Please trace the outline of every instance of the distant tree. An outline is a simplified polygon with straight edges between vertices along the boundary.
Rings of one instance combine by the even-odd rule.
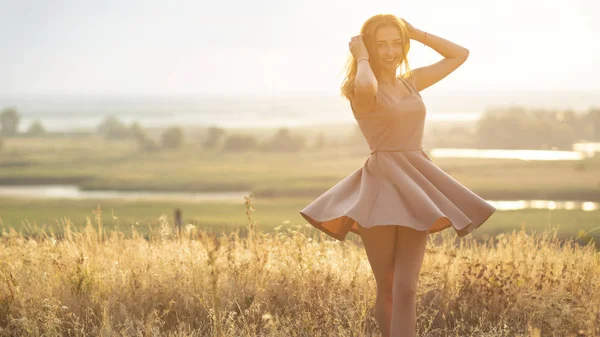
[[[589,140],[594,141],[600,141],[600,107],[591,107],[588,111],[584,117],[582,118],[585,126],[585,135]]]
[[[280,128],[274,136],[263,144],[262,149],[267,151],[284,152],[293,152],[301,150],[305,146],[306,140],[303,136],[293,136],[290,132],[288,128]]]
[[[477,124],[476,139],[477,147],[484,148],[529,149],[548,149],[552,148],[565,149],[570,149],[572,145],[580,136],[577,132],[577,119],[567,111],[557,111],[540,109],[528,110],[521,107],[510,107],[504,110],[487,111]]]
[[[145,152],[151,152],[158,151],[160,148],[156,142],[147,136],[146,132],[143,129],[139,123],[133,122],[130,128],[132,134],[136,141],[138,145],[139,149]]]
[[[150,138],[145,137],[147,138],[138,139],[138,144],[140,149],[145,152],[155,152],[160,150],[160,146],[153,140]]]
[[[256,148],[258,143],[255,137],[250,135],[230,135],[225,141],[222,148],[224,151],[233,152],[243,152],[252,149]]]
[[[13,136],[17,135],[18,131],[18,127],[20,120],[20,115],[17,110],[17,109],[13,107],[3,109],[0,113],[0,135],[9,136]]]
[[[97,133],[103,136],[107,139],[116,140],[120,140],[130,138],[132,135],[129,128],[123,123],[120,120],[117,116],[112,115],[107,117],[97,126]]]
[[[534,132],[532,128],[535,125],[531,125],[532,119],[526,114],[528,113],[523,107],[510,107],[503,109],[499,108],[487,110],[477,123],[476,134],[478,148],[496,148],[525,149],[530,147],[525,138],[530,136],[523,133]]]
[[[130,127],[130,132],[134,139],[139,142],[141,140],[147,138],[146,132],[138,122],[133,122],[131,126]]]
[[[136,121],[134,121],[129,128],[130,130],[131,135],[135,137],[137,132],[138,133],[140,132],[142,133],[144,132],[142,127],[140,123]]]
[[[38,137],[43,135],[47,132],[46,131],[40,120],[37,120],[32,123],[27,132],[27,136]]]
[[[184,141],[183,131],[181,127],[170,127],[162,133],[161,138],[161,144],[163,148],[169,148],[173,149],[175,148],[179,148],[183,145]]]
[[[225,131],[223,128],[217,127],[210,127],[207,132],[207,136],[202,144],[203,148],[208,149],[214,148],[218,147],[223,140],[225,135]]]
[[[574,125],[578,122],[578,118],[574,110],[568,109],[569,110],[561,111],[557,112],[557,116],[556,117],[558,121],[566,123],[570,125]]]

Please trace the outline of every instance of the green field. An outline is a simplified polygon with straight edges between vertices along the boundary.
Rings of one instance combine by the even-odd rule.
[[[60,138],[35,139],[27,138],[5,138],[3,148],[0,152],[0,185],[63,183],[77,184],[85,189],[183,191],[205,192],[214,191],[250,191],[254,194],[255,220],[261,228],[267,231],[288,221],[285,225],[304,224],[304,220],[298,212],[315,198],[355,170],[361,167],[368,156],[368,150],[365,146],[332,148],[320,150],[306,150],[296,153],[223,153],[216,151],[202,151],[197,144],[188,143],[183,149],[142,154],[131,141],[108,141],[95,137],[83,137],[78,139]],[[186,222],[217,231],[246,225],[247,219],[243,199],[239,203],[213,202],[198,204],[179,202],[125,202],[117,200],[54,200],[5,198],[0,197],[0,218],[3,226],[34,232],[37,225],[60,233],[60,224],[68,217],[75,225],[81,225],[94,216],[93,210],[100,206],[106,227],[129,232],[133,224],[142,232],[157,222],[162,213],[172,218],[174,208],[181,208]],[[476,159],[433,159],[435,163],[460,182],[488,200],[548,199],[553,200],[581,200],[600,201],[600,157],[581,161],[535,161]],[[559,226],[559,235],[575,236],[582,231],[589,231],[600,226],[600,211],[532,210],[498,211],[475,235],[482,236],[519,228],[524,224],[527,230],[541,231],[550,226]],[[600,234],[598,229],[590,234],[596,236]]]
[[[0,184],[74,183],[87,190],[150,190],[173,191],[251,191],[257,196],[295,196],[314,197],[325,191],[346,176],[363,165],[368,156],[368,149],[362,145],[355,148],[342,147],[319,150],[306,150],[296,153],[264,153],[260,152],[228,153],[201,150],[198,145],[190,144],[181,149],[150,154],[138,151],[135,143],[126,141],[121,142],[107,141],[94,137],[77,139],[36,139],[18,138],[5,140],[4,148],[0,153]],[[504,199],[600,200],[600,157],[580,161],[528,161],[497,159],[467,159],[433,158],[434,162],[453,177],[486,199]]]
[[[89,218],[91,224],[96,224],[96,209],[100,207],[103,226],[109,230],[119,230],[130,236],[132,227],[142,234],[149,234],[149,229],[159,226],[159,219],[163,214],[167,216],[169,223],[173,223],[173,212],[175,208],[181,208],[184,222],[212,232],[228,231],[246,226],[249,222],[244,203],[211,202],[203,203],[149,202],[131,202],[100,200],[96,201],[90,200],[79,201],[67,200],[36,200],[0,199],[0,218],[4,229],[11,227],[26,234],[37,233],[40,229],[60,235],[67,218],[76,226],[85,226]],[[542,232],[550,228],[557,228],[559,237],[576,237],[582,232],[591,232],[588,236],[600,244],[600,211],[554,210],[528,209],[529,210],[498,211],[481,227],[472,234],[477,238],[484,238],[501,233],[521,229],[522,225],[527,232]],[[253,209],[252,220],[263,232],[272,232],[276,226],[291,227],[308,223],[297,213],[312,200],[304,198],[252,198]],[[306,233],[317,232],[316,228],[305,228]],[[348,239],[356,239],[355,234],[349,233]]]

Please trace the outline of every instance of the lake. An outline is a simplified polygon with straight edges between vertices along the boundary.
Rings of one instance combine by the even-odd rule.
[[[465,149],[443,148],[435,148],[430,151],[431,157],[440,158],[446,157],[449,158],[482,158],[505,159],[534,160],[548,160],[552,161],[561,160],[581,160],[589,156],[593,156],[594,152],[590,153],[582,151],[536,150],[514,150],[492,149]]]

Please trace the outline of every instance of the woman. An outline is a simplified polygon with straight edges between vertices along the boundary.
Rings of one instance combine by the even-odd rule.
[[[443,38],[421,31],[393,15],[381,15],[372,16],[364,23],[360,35],[353,37],[349,43],[351,54],[347,68],[347,76],[342,86],[342,95],[348,99],[354,116],[372,152],[363,165],[304,208],[300,213],[312,225],[338,240],[344,240],[349,231],[360,235],[377,284],[375,315],[384,336],[414,336],[416,328],[416,296],[418,279],[429,234],[452,227],[461,238],[476,229],[495,212],[495,208],[436,166],[424,151],[422,142],[426,109],[419,92],[441,80],[465,62],[469,54],[468,50]],[[411,39],[429,46],[444,57],[441,61],[411,71],[407,59]],[[403,65],[404,71],[398,77],[398,71]]]

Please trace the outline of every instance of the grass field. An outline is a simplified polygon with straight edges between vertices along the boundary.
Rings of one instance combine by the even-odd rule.
[[[257,196],[317,196],[346,176],[363,165],[368,156],[368,149],[362,145],[351,148],[344,147],[320,150],[307,150],[296,153],[224,153],[200,150],[198,145],[188,144],[183,149],[150,154],[140,153],[133,142],[106,141],[95,137],[78,139],[36,139],[16,138],[6,139],[4,148],[0,153],[0,184],[74,183],[85,189],[188,191],[251,191]],[[583,161],[524,161],[514,160],[433,158],[434,162],[453,177],[483,197],[489,199],[551,199],[568,200],[572,199],[600,201],[600,158],[594,158]]]
[[[363,248],[353,241],[340,242],[321,236],[306,235],[298,225],[268,233],[248,231],[244,238],[232,233],[218,238],[203,231],[191,228],[180,237],[173,235],[167,220],[163,219],[148,241],[134,231],[132,238],[125,238],[122,232],[96,226],[96,220],[84,228],[74,229],[67,225],[64,240],[41,236],[33,240],[13,232],[0,236],[0,334],[8,336],[61,335],[79,336],[104,335],[134,336],[145,335],[178,336],[380,336],[373,312],[376,285]],[[483,245],[467,236],[460,246],[452,245],[452,236],[437,232],[429,242],[422,268],[417,293],[417,335],[426,337],[461,336],[495,337],[548,336],[590,337],[600,335],[600,255],[590,246],[575,245],[572,241],[560,242],[552,230],[528,236],[523,230],[497,235]]]
[[[117,229],[131,236],[132,225],[139,232],[146,235],[150,227],[157,225],[162,214],[172,220],[175,208],[181,208],[184,222],[212,232],[229,232],[237,227],[243,227],[247,220],[244,203],[210,202],[197,204],[191,203],[161,202],[130,202],[102,200],[97,201],[89,200],[80,201],[66,200],[34,200],[0,199],[0,220],[3,228],[11,227],[24,233],[34,233],[43,228],[58,234],[62,233],[62,226],[67,218],[77,227],[86,226],[88,218],[94,219],[96,209],[100,207],[104,226],[111,229]],[[526,209],[528,210],[498,211],[481,227],[473,235],[477,238],[484,238],[497,234],[520,229],[523,225],[527,232],[540,232],[556,227],[559,237],[578,237],[582,232],[590,232],[588,237],[594,239],[600,247],[600,210],[590,211]],[[253,201],[255,210],[254,217],[259,228],[266,232],[272,232],[274,228],[281,225],[285,228],[307,223],[298,212],[312,200],[308,198],[255,198]],[[355,234],[349,233],[348,239],[356,238]],[[316,231],[308,228],[307,232]]]
[[[362,165],[368,156],[367,146],[346,147],[318,150],[307,150],[297,153],[224,153],[200,150],[199,145],[189,143],[182,149],[149,154],[140,152],[133,141],[107,141],[95,136],[74,139],[66,138],[5,138],[3,148],[0,152],[0,184],[71,183],[89,189],[184,191],[252,191],[255,197],[256,219],[263,230],[268,231],[287,220],[291,225],[305,223],[298,213],[308,203]],[[93,211],[100,205],[106,225],[129,233],[133,224],[143,233],[149,225],[156,224],[162,213],[172,217],[174,209],[181,207],[185,221],[213,231],[229,230],[246,221],[243,200],[237,204],[213,202],[198,204],[178,202],[126,202],[115,200],[25,200],[0,197],[0,218],[4,228],[11,227],[33,232],[36,226],[61,231],[58,225],[67,217],[76,225],[86,224],[86,218],[93,216]],[[600,157],[581,161],[536,161],[433,158],[434,162],[453,177],[486,199],[507,200],[532,199],[585,200],[600,201]],[[600,211],[523,210],[519,211],[499,211],[475,234],[483,236],[520,228],[523,223],[527,230],[542,230],[551,226],[559,226],[559,236],[576,236],[600,226]],[[267,137],[275,130],[238,130],[238,132]],[[344,129],[334,129],[337,136],[342,137]],[[597,237],[600,231],[592,231],[590,235]],[[309,134],[316,131],[301,130]]]
[[[77,139],[7,139],[0,154],[0,184],[73,183],[88,189],[208,191],[247,190],[255,193],[248,203],[214,202],[197,203],[152,201],[19,199],[0,196],[0,336],[70,335],[75,336],[103,335],[226,336],[372,336],[380,334],[373,313],[376,285],[359,237],[351,233],[345,242],[333,240],[306,223],[298,212],[320,194],[365,163],[368,150],[343,148],[288,154],[243,153],[231,154],[203,151],[190,144],[180,150],[149,154],[138,153],[134,143],[109,142],[93,138]],[[600,335],[600,243],[600,210],[532,210],[498,211],[480,228],[460,241],[452,229],[431,235],[420,278],[417,305],[418,336],[538,337],[554,335],[583,337]],[[579,162],[527,162],[512,160],[434,159],[437,165],[486,199],[540,199],[600,201],[600,158]],[[184,221],[181,235],[174,234],[173,209],[181,208]]]

